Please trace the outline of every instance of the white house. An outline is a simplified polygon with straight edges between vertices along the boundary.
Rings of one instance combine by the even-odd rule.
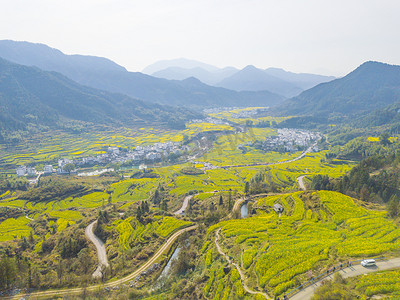
[[[36,171],[34,167],[28,167],[27,170],[27,174],[28,176],[32,176],[36,175]]]
[[[44,173],[45,175],[49,175],[53,173],[53,166],[51,165],[45,165],[44,168]]]
[[[17,176],[20,177],[25,175],[26,173],[26,166],[22,165],[23,166],[19,166],[16,170]]]

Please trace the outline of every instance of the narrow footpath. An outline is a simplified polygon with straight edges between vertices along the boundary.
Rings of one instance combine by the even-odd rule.
[[[239,273],[241,278],[241,282],[245,291],[251,294],[259,294],[263,296],[267,299],[270,299],[267,294],[262,292],[256,291],[251,290],[246,284],[245,281],[246,279],[238,264],[232,261],[229,257],[229,256],[224,253],[221,248],[218,242],[219,240],[219,234],[221,230],[222,229],[218,229],[216,233],[215,243],[216,245],[217,251],[227,260],[229,264],[233,265],[237,270]]]
[[[96,236],[93,232],[93,228],[97,222],[97,220],[87,226],[85,232],[86,236],[95,246],[97,251],[98,259],[99,263],[98,266],[92,275],[95,278],[101,278],[102,276],[102,270],[108,267],[109,267],[108,259],[107,258],[105,246],[102,240]]]

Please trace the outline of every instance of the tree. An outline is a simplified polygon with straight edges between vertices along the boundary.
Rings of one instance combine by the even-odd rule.
[[[386,145],[390,144],[389,137],[390,137],[388,133],[386,132],[384,132],[380,135],[379,140],[382,145]]]
[[[71,171],[75,170],[75,165],[71,163],[66,164],[63,168],[63,170],[69,173],[70,175]]]
[[[219,206],[222,206],[223,204],[223,199],[222,195],[220,195],[219,202]]]
[[[139,221],[141,219],[143,214],[142,211],[141,206],[139,205],[136,212],[136,217]]]
[[[250,190],[250,185],[248,181],[246,181],[244,191],[245,194],[248,195]]]
[[[166,212],[168,209],[167,201],[164,199],[161,206],[161,209]]]
[[[89,248],[84,248],[79,252],[78,256],[79,262],[81,267],[84,274],[87,274],[89,270],[91,265],[92,259],[89,252]]]
[[[61,285],[61,281],[64,273],[64,269],[63,264],[61,259],[59,263],[59,265],[58,263],[56,270],[57,272],[57,276],[59,280],[59,284]]]
[[[390,199],[387,205],[388,212],[391,217],[394,218],[398,216],[400,211],[399,199],[394,195],[390,198]]]
[[[153,203],[155,204],[159,204],[160,200],[160,192],[158,188],[157,188],[154,194],[153,199]]]
[[[15,281],[17,276],[17,272],[16,268],[15,259],[10,258],[5,255],[0,259],[0,288],[6,288],[13,284]]]

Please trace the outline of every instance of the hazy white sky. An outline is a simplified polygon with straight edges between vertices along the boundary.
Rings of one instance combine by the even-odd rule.
[[[241,68],[250,64],[261,68],[278,67],[297,72],[314,72],[337,75],[344,75],[365,61],[374,60],[400,65],[400,1],[396,0],[139,0],[0,0],[0,39],[22,40],[47,44],[68,54],[83,54],[107,57],[124,66],[131,71],[140,71],[146,66],[158,60],[183,57],[198,60],[221,67],[230,65]]]

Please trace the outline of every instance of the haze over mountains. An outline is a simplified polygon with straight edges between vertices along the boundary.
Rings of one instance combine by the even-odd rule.
[[[280,103],[285,97],[267,91],[247,91],[239,92],[218,87],[209,86],[193,78],[181,81],[161,79],[137,72],[129,72],[124,68],[107,59],[98,57],[77,55],[65,55],[60,51],[41,44],[3,40],[0,44],[0,57],[13,62],[29,66],[35,66],[46,71],[56,71],[83,85],[112,92],[120,93],[149,102],[171,105],[208,107],[223,106],[273,106]]]
[[[232,67],[220,68],[200,62],[181,58],[181,59],[159,61],[145,68],[142,72],[156,77],[174,80],[182,80],[189,77],[194,77],[207,84],[234,90],[239,91],[259,91],[266,90],[288,97],[299,95],[303,90],[308,89],[321,83],[333,80],[336,77],[302,73],[296,73],[288,72],[282,69],[274,68],[270,68],[263,70],[250,65],[240,70]]]
[[[322,115],[326,116],[335,114],[348,115],[352,115],[366,113],[400,102],[400,66],[393,65],[377,62],[370,61],[363,64],[343,78],[337,79],[330,82],[321,84],[304,92],[297,96],[284,102],[281,106],[277,107],[275,111],[284,112],[288,115]]]
[[[273,68],[262,70],[250,65],[240,71],[233,68],[219,69],[213,66],[184,59],[160,62],[146,68],[147,71],[166,72],[173,69],[182,78],[194,72],[211,80],[209,74],[214,74],[214,79],[224,73],[234,73],[217,83],[228,88],[209,86],[193,76],[182,80],[169,80],[152,76],[137,72],[129,72],[123,67],[105,58],[79,55],[66,55],[45,45],[10,41],[0,41],[0,57],[6,58],[0,60],[0,128],[10,127],[17,129],[29,123],[45,124],[58,122],[63,118],[103,124],[107,123],[120,124],[147,122],[165,122],[181,124],[183,120],[199,115],[184,109],[175,109],[170,106],[200,107],[267,106],[275,106],[272,110],[275,114],[298,116],[354,116],[367,115],[371,124],[385,122],[382,118],[386,114],[390,120],[396,120],[400,101],[400,67],[377,62],[366,62],[343,78],[321,83],[303,92],[301,90],[328,78],[323,76],[310,74],[296,74]],[[279,94],[300,94],[287,100]],[[275,91],[245,91],[266,88]],[[379,118],[377,122],[372,121],[374,117]],[[158,103],[169,106],[154,105]],[[176,63],[177,67],[170,66]]]
[[[172,128],[183,124],[189,119],[201,116],[182,108],[163,106],[143,102],[121,94],[115,94],[83,86],[58,73],[43,71],[36,67],[31,67],[15,64],[0,58],[0,130],[26,130],[28,126],[36,126],[63,127],[69,120],[89,122],[95,124],[126,126],[145,124],[169,124]]]

